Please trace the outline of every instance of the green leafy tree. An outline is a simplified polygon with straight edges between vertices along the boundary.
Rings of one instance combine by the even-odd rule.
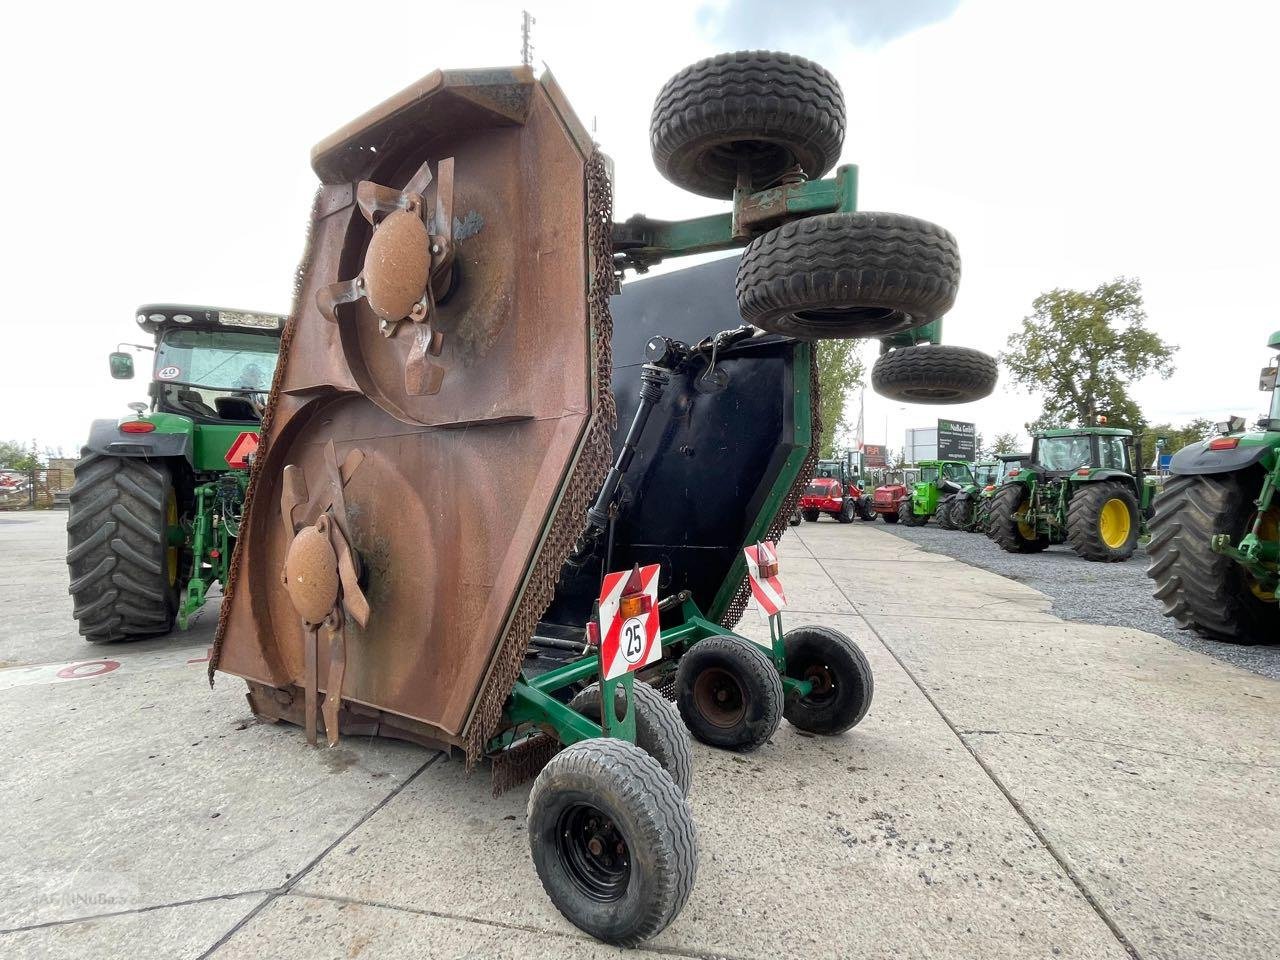
[[[821,457],[833,457],[837,437],[846,437],[852,432],[844,414],[849,392],[862,384],[864,365],[860,350],[860,340],[825,340],[818,343],[817,355],[821,397],[820,410],[823,426],[819,449]]]
[[[25,444],[11,441],[0,441],[0,468],[17,469],[24,469],[15,465],[29,455]]]
[[[1032,314],[1023,319],[1021,329],[1008,337],[1008,349],[999,355],[1015,384],[1044,396],[1041,415],[1027,426],[1029,431],[1062,426],[1084,426],[1096,424],[1100,415],[1106,415],[1108,425],[1142,430],[1144,419],[1128,388],[1133,383],[1153,373],[1166,379],[1173,373],[1172,356],[1177,349],[1147,328],[1140,283],[1135,279],[1119,277],[1090,291],[1054,289],[1035,298]]]
[[[996,433],[991,445],[991,455],[1009,454],[1019,452],[1021,447],[1020,438],[1017,433],[1010,432]]]
[[[1214,431],[1214,422],[1206,418],[1196,418],[1181,426],[1175,426],[1168,423],[1153,425],[1145,429],[1140,435],[1141,449],[1145,467],[1153,461],[1156,454],[1156,445],[1159,438],[1164,437],[1167,441],[1164,449],[1164,453],[1174,453],[1186,446],[1210,436]]]

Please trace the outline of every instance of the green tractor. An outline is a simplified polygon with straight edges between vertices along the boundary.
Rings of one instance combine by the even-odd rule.
[[[976,464],[974,470],[974,484],[965,486],[959,493],[950,496],[950,521],[953,528],[967,532],[987,532],[989,528],[991,498],[1010,469],[1018,468],[1029,456],[1024,453],[997,454],[995,459]]]
[[[917,463],[919,473],[910,495],[903,499],[898,508],[899,521],[909,526],[923,526],[931,516],[937,516],[939,525],[942,529],[952,529],[949,510],[939,510],[944,499],[973,484],[973,475],[968,463],[962,461],[940,460],[928,460]]]
[[[67,527],[70,589],[81,636],[94,643],[168,633],[176,622],[185,629],[189,616],[201,607],[213,582],[226,583],[254,450],[277,359],[284,318],[277,315],[163,303],[138,308],[138,327],[154,336],[154,345],[132,345],[155,353],[148,403],[132,403],[132,416],[95,421],[75,469]],[[111,376],[117,380],[134,377],[133,354],[119,349],[110,356]]]
[[[1214,639],[1240,643],[1274,643],[1280,633],[1280,607],[1276,602],[1280,582],[1280,506],[1275,496],[1280,479],[1280,391],[1276,391],[1277,365],[1275,360],[1261,374],[1260,389],[1271,394],[1269,410],[1250,431],[1240,416],[1216,425],[1218,435],[1186,446],[1173,456],[1168,480],[1150,521],[1151,537],[1147,550],[1151,563],[1146,573],[1156,582],[1155,596],[1178,625]],[[1280,351],[1280,331],[1271,335],[1267,347]]]
[[[1048,430],[1035,434],[1028,464],[1011,469],[991,499],[989,536],[1007,552],[1024,553],[1040,552],[1051,544],[1068,543],[1079,556],[1090,561],[1112,562],[1126,560],[1133,554],[1153,497],[1153,487],[1143,481],[1135,438],[1130,430],[1104,427],[1088,427]]]

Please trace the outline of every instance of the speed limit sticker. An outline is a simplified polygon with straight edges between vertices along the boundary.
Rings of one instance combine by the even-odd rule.
[[[179,367],[174,365],[167,365],[159,369],[156,373],[156,378],[160,380],[167,380],[165,381],[175,380],[180,376],[181,372]]]
[[[600,601],[601,657],[603,679],[607,680],[647,666],[661,658],[661,644],[659,638],[659,614],[657,606],[658,563],[631,570],[607,574],[602,585]]]

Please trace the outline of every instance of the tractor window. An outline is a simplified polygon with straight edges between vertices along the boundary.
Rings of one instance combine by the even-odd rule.
[[[946,479],[966,484],[972,481],[972,475],[967,465],[958,463],[947,463],[943,465],[943,474]]]
[[[1114,469],[1128,472],[1125,442],[1123,437],[1117,436],[1098,436],[1099,458],[1099,467],[1105,469]]]
[[[919,471],[919,482],[932,483],[937,481],[939,477],[939,470],[935,467],[922,467]]]
[[[841,475],[840,464],[837,462],[824,462],[820,461],[817,465],[814,475],[816,479],[818,477],[840,479]]]
[[[980,464],[975,471],[975,483],[979,486],[984,486],[992,484],[996,482],[998,478],[998,468],[996,464]]]
[[[1037,444],[1036,461],[1038,465],[1049,471],[1071,471],[1083,466],[1091,466],[1092,459],[1089,436],[1050,437],[1039,439]]]
[[[172,329],[164,332],[157,350],[155,373],[161,408],[199,418],[246,421],[259,419],[266,401],[277,360],[279,342],[277,338],[249,333],[187,329]]]

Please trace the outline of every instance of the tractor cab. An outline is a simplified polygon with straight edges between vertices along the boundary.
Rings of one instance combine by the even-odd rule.
[[[154,350],[153,377],[149,390],[152,411],[184,417],[199,423],[259,424],[275,370],[284,318],[279,315],[183,305],[143,305],[137,312],[138,326],[154,336]],[[111,373],[115,379],[130,379],[134,374],[131,354],[119,351],[111,355]]]
[[[1034,439],[1029,467],[1048,477],[1086,476],[1095,471],[1117,471],[1124,474],[1133,474],[1136,461],[1133,432],[1125,429],[1098,427],[1073,430],[1050,430],[1037,434]]]

